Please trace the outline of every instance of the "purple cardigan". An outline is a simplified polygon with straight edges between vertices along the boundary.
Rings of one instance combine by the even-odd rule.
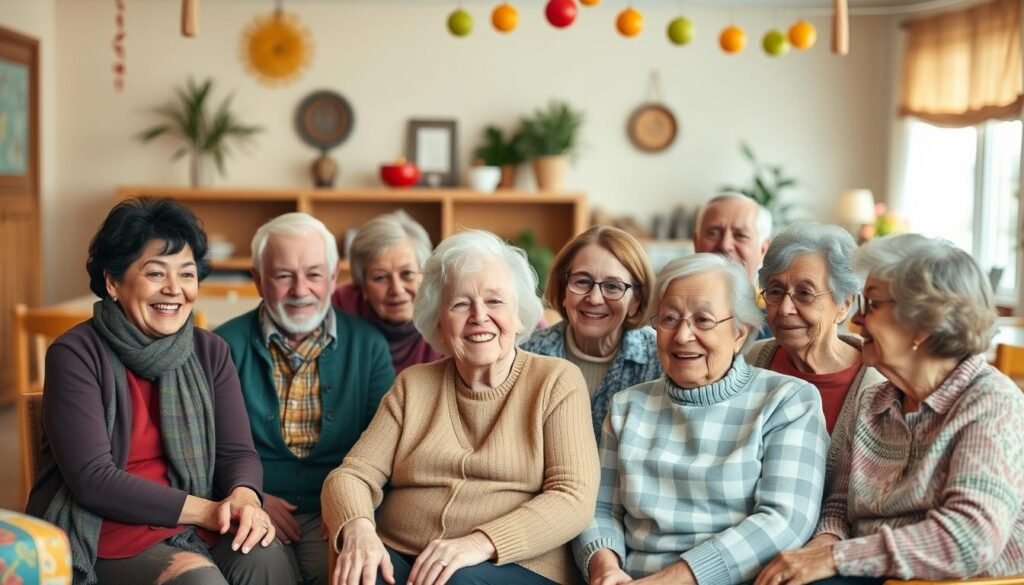
[[[44,432],[40,457],[42,467],[29,496],[27,513],[41,518],[60,486],[66,482],[78,503],[99,516],[125,523],[172,527],[176,525],[188,493],[125,473],[131,429],[130,397],[126,393],[115,397],[113,373],[106,345],[89,321],[73,328],[57,339],[47,351],[42,411]],[[254,446],[237,375],[226,342],[209,332],[195,328],[194,347],[213,394],[216,438],[214,498],[222,498],[237,486],[249,487],[262,497],[262,467]],[[105,409],[112,399],[116,404],[116,415],[111,438],[106,433]]]

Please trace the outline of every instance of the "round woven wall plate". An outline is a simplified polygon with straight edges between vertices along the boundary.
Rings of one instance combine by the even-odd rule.
[[[339,146],[349,137],[354,125],[354,118],[352,108],[344,97],[333,91],[324,90],[312,93],[302,100],[296,112],[296,128],[303,141],[316,148],[326,150]]]
[[[678,126],[675,116],[665,106],[655,103],[648,103],[642,105],[635,110],[629,119],[627,126],[627,132],[631,141],[635,147],[645,152],[660,152],[671,146],[677,136]]]

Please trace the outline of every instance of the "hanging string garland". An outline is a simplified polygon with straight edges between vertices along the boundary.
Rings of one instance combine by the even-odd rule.
[[[124,42],[126,37],[125,26],[126,21],[125,16],[126,9],[125,0],[115,0],[115,33],[112,42],[113,51],[115,55],[115,60],[112,68],[114,75],[114,87],[116,91],[123,92],[125,83],[126,67],[126,52]]]
[[[283,11],[281,0],[278,0],[276,9],[269,15],[257,16],[243,33],[241,45],[242,59],[250,73],[263,83],[271,86],[288,84],[298,79],[303,71],[311,64],[313,48],[309,29],[303,25],[297,15]]]

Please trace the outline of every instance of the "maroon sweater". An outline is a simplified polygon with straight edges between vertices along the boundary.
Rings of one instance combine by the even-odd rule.
[[[42,467],[30,494],[27,509],[28,514],[41,517],[61,485],[66,482],[78,503],[101,517],[124,523],[171,527],[176,526],[187,495],[184,491],[156,483],[125,472],[132,429],[131,399],[127,391],[115,397],[113,373],[106,345],[89,321],[73,328],[56,340],[47,352],[42,412],[44,432],[40,460]],[[213,499],[221,499],[237,486],[249,487],[262,496],[262,468],[255,449],[236,371],[225,342],[211,333],[197,328],[194,335],[194,346],[213,395],[216,439]],[[111,439],[107,436],[104,412],[111,400],[116,402],[116,414]]]

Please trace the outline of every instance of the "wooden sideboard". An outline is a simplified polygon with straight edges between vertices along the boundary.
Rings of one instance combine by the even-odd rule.
[[[538,241],[556,251],[588,226],[588,212],[585,194],[579,193],[551,194],[530,192],[500,191],[492,194],[456,189],[390,189],[376,188],[333,190],[301,188],[246,188],[242,187],[192,188],[158,186],[121,186],[117,193],[118,200],[133,196],[165,196],[174,198],[192,209],[203,222],[207,233],[212,238],[225,240],[234,245],[235,257],[212,262],[215,272],[223,275],[247,271],[251,264],[249,253],[251,240],[258,226],[281,214],[294,211],[307,212],[320,219],[336,237],[342,248],[346,233],[380,214],[402,209],[423,225],[435,245],[449,235],[465,228],[485,229],[512,241],[525,229],[533,229]],[[211,287],[245,294],[254,291],[251,281],[214,278],[204,283],[204,291],[211,292]],[[347,262],[343,262],[343,273],[347,273]]]

